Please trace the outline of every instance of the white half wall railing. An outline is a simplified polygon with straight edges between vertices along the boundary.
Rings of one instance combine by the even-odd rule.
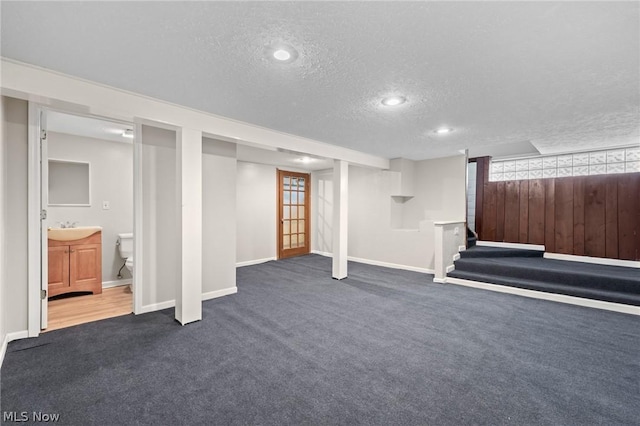
[[[434,282],[440,283],[444,283],[446,279],[446,274],[453,269],[454,256],[458,254],[461,248],[466,246],[465,242],[466,238],[466,222],[463,220],[455,221],[434,221]]]

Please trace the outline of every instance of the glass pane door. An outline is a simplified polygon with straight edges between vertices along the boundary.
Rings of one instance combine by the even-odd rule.
[[[279,217],[278,236],[279,258],[289,257],[309,253],[309,199],[310,175],[308,174],[278,170],[278,195]]]

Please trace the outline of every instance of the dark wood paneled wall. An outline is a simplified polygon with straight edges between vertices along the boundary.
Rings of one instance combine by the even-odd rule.
[[[547,252],[640,261],[640,173],[497,182],[489,182],[489,157],[476,159],[478,166],[476,208],[476,226],[480,240],[536,244],[544,244]]]

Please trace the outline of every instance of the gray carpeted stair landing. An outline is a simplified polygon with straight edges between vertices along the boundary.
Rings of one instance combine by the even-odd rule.
[[[547,259],[542,257],[543,252],[539,251],[477,246],[460,253],[461,258],[455,262],[455,270],[449,273],[450,277],[540,291],[618,303],[640,306],[640,269]]]
[[[544,252],[540,250],[520,249],[486,246],[480,246],[476,245],[460,253],[462,258],[466,258],[509,257],[543,257]]]

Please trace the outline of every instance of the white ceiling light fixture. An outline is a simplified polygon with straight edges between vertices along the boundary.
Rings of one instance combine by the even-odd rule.
[[[402,96],[400,96],[394,95],[396,96],[391,96],[383,98],[381,102],[384,106],[398,106],[403,104],[407,101],[406,97]]]
[[[299,158],[294,161],[302,163],[304,164],[308,164],[316,160],[313,160],[315,159],[306,156],[305,157]]]
[[[291,57],[291,53],[284,49],[277,49],[273,54],[274,58],[280,61],[286,61],[290,59]]]
[[[132,129],[127,129],[122,132],[122,137],[133,139],[134,137],[134,133]]]
[[[298,57],[298,52],[292,47],[288,45],[279,44],[271,47],[267,50],[267,54],[274,62],[287,64],[295,61]]]
[[[454,131],[454,129],[450,128],[440,128],[436,130],[434,130],[434,133],[441,135],[446,134],[448,134]]]

